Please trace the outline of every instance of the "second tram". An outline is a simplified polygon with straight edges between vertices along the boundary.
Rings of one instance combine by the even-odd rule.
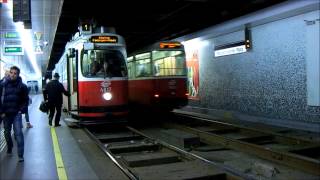
[[[179,42],[167,42],[158,42],[144,49],[130,55],[127,60],[129,83],[129,103],[133,105],[132,107],[143,106],[159,110],[171,111],[172,109],[187,105],[188,101],[187,80],[187,73],[184,46]]]
[[[54,71],[60,74],[60,79],[66,88],[71,93],[71,97],[64,97],[64,101],[63,106],[64,110],[70,113],[72,117],[80,123],[86,124],[91,123],[104,123],[121,117],[125,117],[128,113],[128,83],[126,61],[126,48],[124,38],[115,33],[114,29],[100,27],[95,29],[89,24],[83,24],[79,27],[80,31],[74,35],[71,41],[67,43],[63,55],[57,64]]]

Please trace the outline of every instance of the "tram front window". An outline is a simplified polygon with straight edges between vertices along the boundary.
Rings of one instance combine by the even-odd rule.
[[[95,78],[96,77],[126,77],[127,75],[127,71],[124,57],[120,51],[112,50],[90,50],[86,51],[86,50],[83,52],[81,65],[82,67],[82,72],[85,77]]]
[[[154,76],[177,76],[186,75],[186,68],[185,55],[183,51],[153,51],[153,68]]]

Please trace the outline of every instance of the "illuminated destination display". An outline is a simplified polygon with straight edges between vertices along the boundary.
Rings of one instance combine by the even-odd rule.
[[[116,36],[93,36],[90,38],[90,42],[97,43],[117,43],[118,41],[118,37]]]
[[[161,42],[160,44],[160,48],[164,49],[165,48],[180,48],[181,47],[181,43],[177,42]]]

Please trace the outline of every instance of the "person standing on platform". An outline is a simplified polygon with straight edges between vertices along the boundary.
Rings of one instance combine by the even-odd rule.
[[[4,124],[4,133],[7,145],[7,154],[12,154],[13,142],[12,143],[11,131],[13,125],[14,134],[17,144],[17,150],[19,158],[19,162],[24,162],[24,138],[22,130],[22,114],[26,112],[28,104],[28,92],[27,87],[22,81],[20,74],[20,69],[16,66],[12,66],[8,77],[5,77],[5,80],[0,83],[0,94],[3,96],[1,100],[2,103],[0,107],[0,115],[3,120]]]
[[[67,95],[65,96],[70,96],[70,94],[69,92],[65,90],[64,86],[59,81],[59,77],[60,77],[58,73],[55,73],[53,77],[54,77],[46,86],[43,93],[44,93],[44,98],[47,102],[48,100],[49,108],[49,125],[52,126],[52,121],[55,113],[56,113],[55,118],[55,127],[61,126],[59,122],[60,122],[61,113],[62,105],[62,94]]]
[[[38,92],[38,88],[39,90],[37,83],[35,86],[35,94],[39,93]]]

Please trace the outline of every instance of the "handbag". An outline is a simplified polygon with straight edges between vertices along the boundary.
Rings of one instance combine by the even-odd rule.
[[[39,107],[40,111],[45,112],[43,113],[48,113],[49,109],[49,105],[48,102],[44,101],[42,101]]]

